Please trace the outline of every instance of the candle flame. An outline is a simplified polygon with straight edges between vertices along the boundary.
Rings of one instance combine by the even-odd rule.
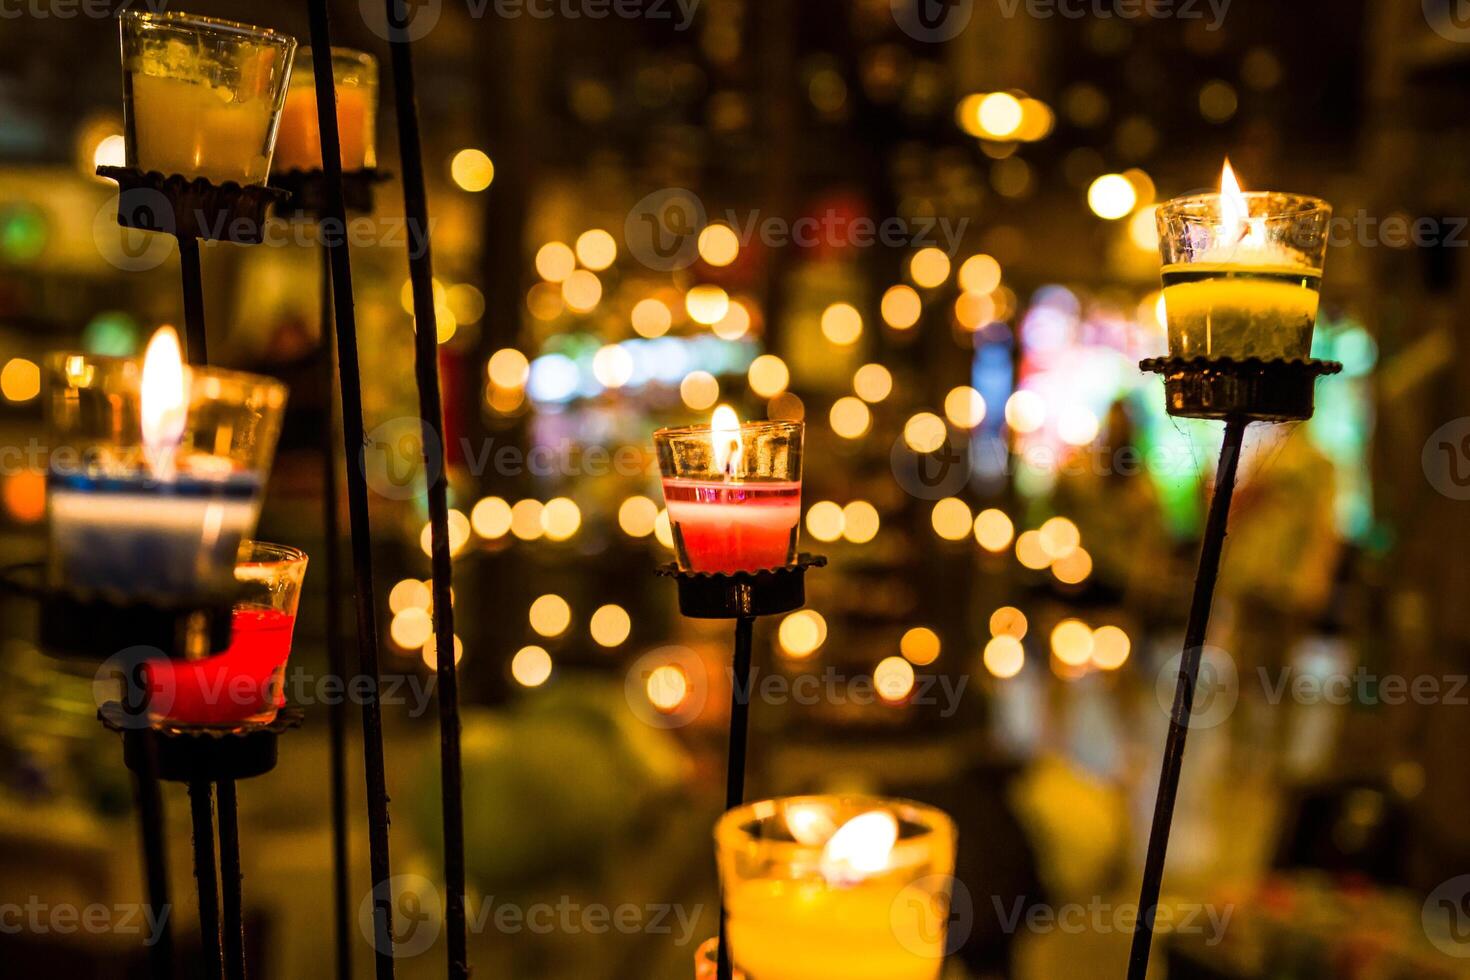
[[[785,813],[785,820],[788,828],[797,842],[806,846],[815,846],[826,843],[833,835],[837,829],[832,811],[828,806],[812,803],[801,803],[788,806]]]
[[[1241,244],[1260,245],[1264,240],[1264,222],[1250,218],[1249,205],[1236,175],[1227,157],[1222,171],[1220,201],[1221,223],[1221,236],[1224,243],[1232,247]]]
[[[155,332],[147,347],[143,363],[141,383],[141,430],[146,459],[155,475],[166,475],[172,471],[176,452],[184,432],[188,409],[188,369],[184,366],[178,334],[172,327],[164,326]]]
[[[733,408],[728,405],[719,405],[713,413],[711,428],[711,434],[715,468],[727,476],[736,476],[741,462],[741,454],[743,446],[739,419]]]
[[[896,818],[890,812],[879,810],[865,813],[847,822],[833,834],[824,849],[821,864],[822,875],[831,883],[853,884],[889,868],[892,852],[898,840],[899,828]]]

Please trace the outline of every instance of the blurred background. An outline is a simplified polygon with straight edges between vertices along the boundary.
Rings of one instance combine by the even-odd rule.
[[[694,949],[718,928],[711,828],[722,805],[728,629],[684,620],[654,567],[672,556],[650,445],[655,427],[705,421],[714,407],[807,422],[803,545],[833,562],[809,578],[809,609],[760,624],[748,795],[862,790],[941,805],[961,826],[952,977],[1119,977],[1137,890],[1219,425],[1169,420],[1160,383],[1135,365],[1164,351],[1154,204],[1216,185],[1227,154],[1245,186],[1326,197],[1337,210],[1313,352],[1346,365],[1321,385],[1312,422],[1250,431],[1168,863],[1157,973],[1181,978],[1433,978],[1470,976],[1470,781],[1466,780],[1470,427],[1464,316],[1470,193],[1470,29],[1448,0],[1176,3],[878,0],[717,0],[415,5],[415,54],[430,194],[462,678],[472,963],[485,977],[668,980],[691,977]],[[7,561],[37,557],[45,546],[39,363],[55,349],[134,355],[157,325],[181,321],[176,251],[143,262],[114,224],[116,191],[93,168],[123,161],[116,5],[33,1],[6,11],[0,39],[0,529]],[[272,773],[241,786],[247,909],[256,978],[326,976],[332,967],[320,442],[332,396],[319,384],[320,265],[312,232],[280,222],[266,246],[204,249],[211,359],[291,382],[291,405],[259,535],[312,555],[286,691],[308,714]],[[385,688],[394,872],[438,881],[438,760],[422,492],[401,189],[393,182],[353,239]],[[0,599],[0,904],[132,903],[141,893],[131,789],[117,740],[96,723],[91,669],[50,660],[35,647],[32,608]],[[136,935],[8,928],[0,929],[0,961],[80,977],[146,976]],[[476,912],[504,905],[641,910],[639,928],[595,931],[575,912],[548,930],[504,928]],[[194,927],[185,796],[168,786],[179,939]],[[196,0],[187,9],[306,35],[305,6]],[[352,708],[353,896],[368,894],[360,747]],[[336,2],[334,39],[387,59],[364,3]],[[401,172],[385,63],[378,165]],[[400,959],[400,977],[442,975],[443,938]],[[358,976],[371,969],[368,940],[354,933]]]

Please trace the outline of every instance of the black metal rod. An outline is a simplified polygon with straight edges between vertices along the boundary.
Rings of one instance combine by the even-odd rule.
[[[727,764],[726,811],[744,804],[750,699],[750,681],[752,658],[754,617],[740,617],[736,621],[732,675],[732,686]],[[717,980],[732,980],[733,969],[726,937],[726,922],[727,916],[722,897],[720,912]]]
[[[174,950],[166,844],[163,829],[163,807],[159,781],[156,737],[152,731],[145,730],[134,733],[141,747],[138,757],[141,763],[134,775],[140,833],[149,905],[157,933],[146,938],[149,943],[150,975],[161,980],[172,980],[174,973]]]
[[[334,352],[330,254],[322,247],[321,306],[321,335],[322,389],[325,394],[325,417],[322,424],[323,470],[323,520],[326,579],[326,638],[329,672],[345,683],[348,671],[341,616],[344,594],[341,555],[340,485],[337,463],[338,434],[336,388],[337,367]],[[339,697],[329,705],[329,732],[333,865],[334,936],[336,951],[336,974],[339,980],[352,980],[352,948],[350,928],[350,900],[349,843],[347,827],[347,698]]]
[[[201,261],[198,239],[191,236],[181,236],[178,240],[183,291],[186,358],[191,364],[203,365],[208,363]]]
[[[415,325],[415,365],[431,533],[431,572],[436,650],[441,759],[441,803],[443,828],[448,976],[451,980],[466,980],[469,975],[465,902],[465,856],[457,667],[454,655],[454,613],[451,600],[452,568],[448,524],[447,482],[442,401],[438,364],[438,343],[429,218],[411,44],[405,29],[410,20],[407,0],[386,0],[391,58]]]
[[[1167,850],[1202,655],[1223,548],[1245,430],[1250,421],[1238,418],[1227,421],[1211,505],[1206,523],[1186,631],[1178,681],[1164,753],[1141,890],[1138,923],[1133,935],[1127,980],[1146,980]]]
[[[373,901],[375,968],[378,980],[390,980],[394,975],[389,817],[380,697],[379,638],[373,573],[371,533],[366,481],[361,458],[365,443],[361,386],[350,258],[345,232],[347,227],[332,59],[323,55],[313,61],[324,171],[327,185],[327,206],[323,228],[331,269],[341,394],[344,445],[353,564],[362,711],[364,768],[369,819],[369,846]],[[309,0],[310,46],[320,54],[331,51],[331,42],[327,0]]]
[[[225,975],[228,980],[245,980],[247,974],[245,954],[243,912],[243,888],[240,858],[238,808],[235,780],[223,779],[217,783],[219,848],[222,897],[223,943]]]
[[[197,885],[203,974],[206,980],[214,980],[221,977],[220,916],[214,830],[212,784],[207,780],[190,780],[188,786],[193,826],[194,871]]]

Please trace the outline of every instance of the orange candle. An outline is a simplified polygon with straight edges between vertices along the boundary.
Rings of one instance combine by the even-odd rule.
[[[124,76],[124,115],[128,165],[137,169],[247,185],[266,182],[277,122],[286,91],[286,81],[296,40],[267,29],[184,14],[126,11],[120,18]]]
[[[347,172],[376,166],[375,121],[377,102],[377,61],[367,53],[334,47],[332,58],[342,165]],[[313,63],[310,51],[302,51],[296,58],[277,137],[274,168],[277,173],[295,170],[317,170],[323,166]]]

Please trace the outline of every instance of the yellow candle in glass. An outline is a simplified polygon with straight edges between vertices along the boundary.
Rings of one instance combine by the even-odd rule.
[[[128,165],[141,170],[205,178],[216,183],[262,184],[266,180],[295,39],[262,28],[184,14],[157,14],[127,11],[121,19],[125,95],[124,108]]]
[[[729,812],[717,825],[717,839],[727,936],[734,965],[755,980],[936,980],[942,972],[955,853],[954,823],[939,810],[907,802],[856,797],[805,797],[761,802]]]
[[[1330,207],[1313,198],[1273,193],[1243,194],[1227,161],[1220,194],[1171,201],[1160,209],[1159,221],[1165,265],[1163,270],[1164,300],[1171,356],[1271,360],[1308,358],[1318,308]]]
[[[342,165],[345,172],[376,167],[375,121],[378,97],[378,71],[376,59],[364,52],[334,47],[332,55]],[[282,113],[273,167],[277,173],[294,170],[311,171],[323,167],[312,55],[308,49],[298,53]]]

